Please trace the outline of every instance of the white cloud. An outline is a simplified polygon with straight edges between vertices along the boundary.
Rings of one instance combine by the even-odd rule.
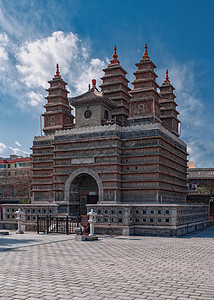
[[[9,153],[13,152],[11,153],[19,156],[25,155],[23,156],[28,156],[29,154],[29,152],[16,148],[10,147],[8,145],[8,148],[10,152]]]
[[[17,141],[15,141],[15,144],[20,147],[23,146]]]
[[[7,64],[9,60],[9,52],[12,52],[11,45],[11,43],[7,34],[5,33],[1,33],[0,36],[0,63],[1,69],[2,67],[4,71],[6,69],[5,64]]]
[[[0,47],[0,59],[3,61],[8,60],[8,55],[4,48]],[[2,71],[4,70],[3,68]]]
[[[29,91],[31,92],[27,92],[26,97],[27,100],[28,98],[27,103],[32,106],[37,106],[44,103],[44,95],[37,93],[33,92],[35,91]]]
[[[0,83],[1,93],[7,95],[8,99],[8,106],[14,106],[14,108],[20,108],[24,111],[39,109],[40,111],[45,102],[45,97],[47,93],[45,89],[49,87],[48,81],[54,76],[56,63],[60,64],[60,71],[63,79],[69,83],[70,96],[74,96],[80,93],[87,91],[88,85],[93,78],[97,79],[97,86],[101,83],[100,77],[102,77],[103,73],[102,69],[106,66],[106,62],[99,59],[91,57],[89,45],[83,42],[78,36],[71,32],[69,33],[58,31],[47,37],[30,42],[18,43],[8,37],[6,33],[0,34]]]
[[[18,148],[14,148],[6,145],[4,143],[0,142],[0,153],[1,157],[10,157],[8,156],[15,154],[13,155],[24,156],[28,156],[29,154],[29,152],[22,150]],[[15,142],[16,144],[19,142]]]
[[[189,154],[189,161],[194,161],[196,165],[196,167],[202,167],[206,166],[208,168],[213,168],[213,159],[214,147],[214,143],[213,141],[193,140],[189,140],[187,150]]]
[[[55,72],[55,67],[56,63],[59,63],[62,77],[70,83],[72,93],[78,93],[86,91],[88,85],[94,77],[98,79],[102,76],[102,69],[106,64],[98,58],[90,58],[90,50],[79,38],[79,37],[71,32],[67,34],[60,31],[54,33],[49,37],[30,42],[23,44],[17,53],[17,63],[16,67],[27,87],[33,89],[28,94],[28,98],[32,99],[38,91],[39,88],[47,89],[47,81],[51,79]],[[40,98],[33,101],[28,101],[28,104],[35,106],[41,103]]]
[[[4,155],[5,151],[6,151],[7,147],[4,143],[0,142],[0,155]]]
[[[5,46],[8,45],[9,40],[8,35],[4,32],[5,33],[1,33],[0,36],[0,40],[1,46]]]
[[[76,87],[77,93],[81,93],[86,91],[87,89],[88,84],[91,83],[92,78],[97,80],[97,88],[101,83],[100,77],[102,76],[102,70],[106,65],[106,63],[97,59],[91,59],[91,60],[86,70],[81,73],[83,74],[80,74],[78,79],[76,83]]]

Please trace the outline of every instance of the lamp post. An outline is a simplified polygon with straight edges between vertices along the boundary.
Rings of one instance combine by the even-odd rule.
[[[24,212],[20,210],[22,209],[19,208],[18,209],[15,213],[17,214],[16,220],[18,221],[18,231],[15,233],[20,234],[24,234],[24,233],[21,228],[21,223],[23,220],[23,218]]]
[[[90,224],[90,232],[89,236],[96,236],[94,233],[94,224],[96,223],[96,219],[97,213],[93,211],[93,209],[91,209],[91,211],[88,213],[86,214],[89,215],[89,221],[88,221]]]

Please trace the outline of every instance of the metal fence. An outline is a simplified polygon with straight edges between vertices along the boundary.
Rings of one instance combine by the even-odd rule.
[[[80,218],[78,217],[64,216],[53,216],[49,215],[45,216],[41,216],[37,215],[37,231],[38,235],[41,232],[49,234],[51,233],[55,233],[70,234],[74,234],[75,232],[75,228],[81,226],[80,223]]]

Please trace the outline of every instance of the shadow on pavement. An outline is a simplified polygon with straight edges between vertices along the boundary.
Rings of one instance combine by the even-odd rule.
[[[0,251],[3,251],[10,250],[15,246],[19,247],[23,246],[30,245],[32,243],[38,242],[38,240],[30,239],[22,239],[18,240],[20,239],[8,238],[0,238]]]
[[[185,239],[196,238],[214,238],[214,226],[207,228],[203,230],[196,232],[187,234],[183,236],[178,237],[181,238]]]
[[[10,251],[17,252],[21,252],[26,251],[26,249],[14,248],[0,248],[0,252],[6,252]]]

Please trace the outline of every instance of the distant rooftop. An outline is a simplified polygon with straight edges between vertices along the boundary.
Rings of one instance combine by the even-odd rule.
[[[187,174],[188,179],[210,179],[214,180],[214,168],[189,168],[188,171],[188,176]]]
[[[196,166],[194,162],[192,161],[190,161],[187,163],[189,169],[190,168],[196,168]]]
[[[31,161],[31,157],[29,156],[30,157],[26,157],[15,155],[11,155],[9,156],[11,157],[7,158],[0,157],[0,163],[7,163],[18,162],[27,161]]]

